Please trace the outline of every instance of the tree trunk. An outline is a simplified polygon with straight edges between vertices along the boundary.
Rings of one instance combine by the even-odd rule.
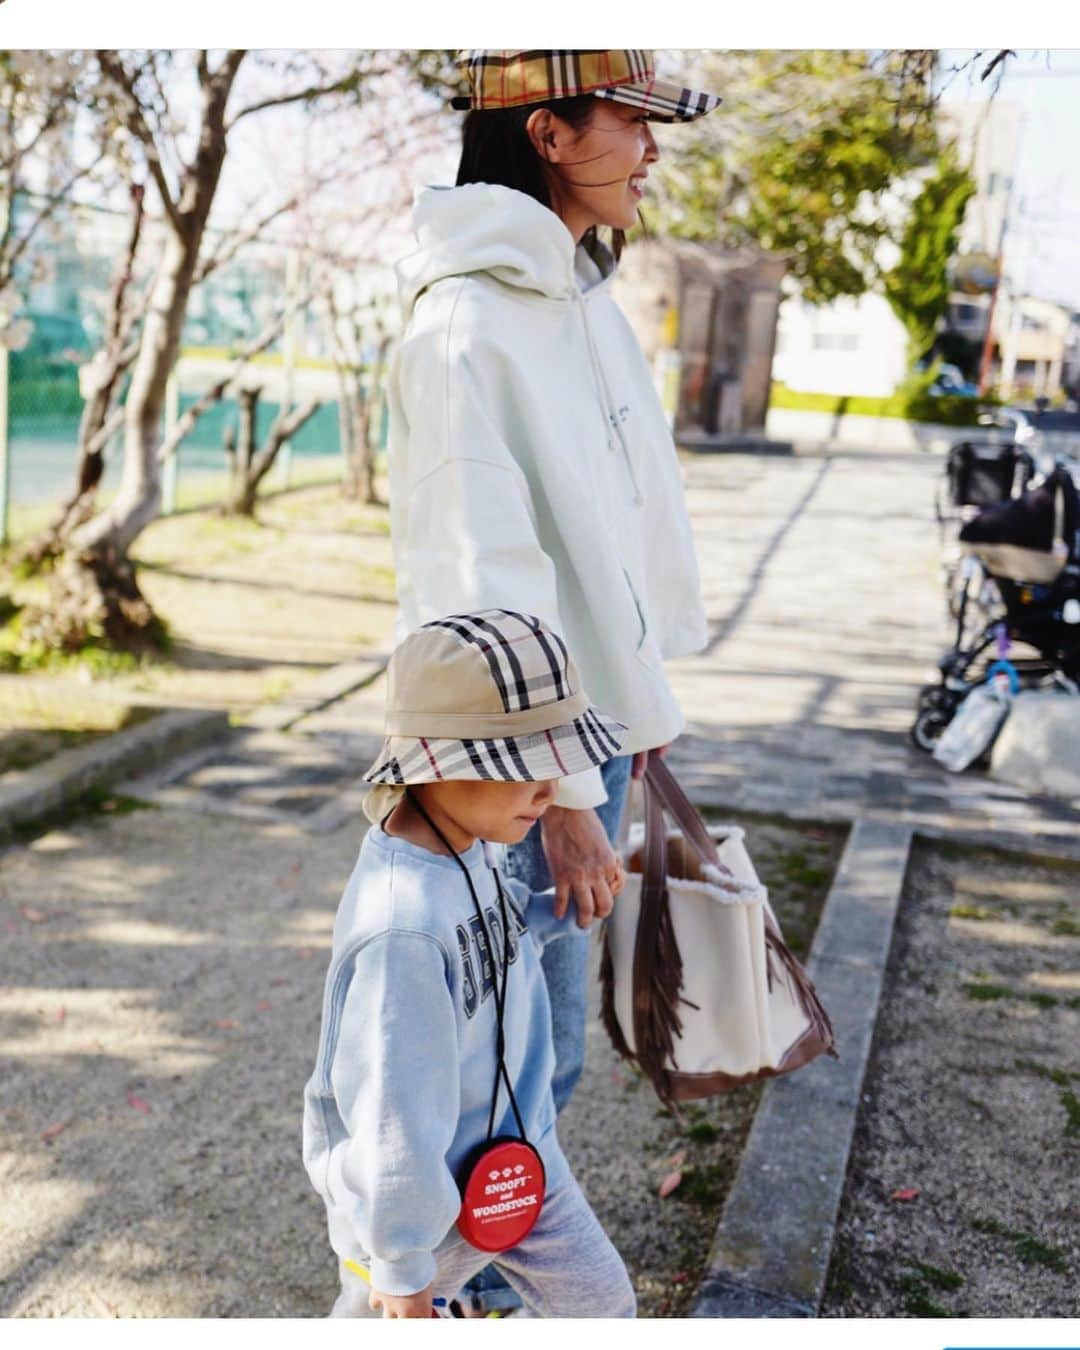
[[[52,650],[79,651],[89,642],[103,639],[113,647],[136,652],[162,648],[167,632],[138,587],[131,561],[100,549],[83,555],[69,551],[60,558],[53,578],[52,595],[48,606],[23,610],[22,637],[27,642],[40,642]]]
[[[244,388],[237,391],[238,413],[238,426],[230,462],[230,476],[226,499],[220,511],[225,515],[253,515],[256,485],[251,482],[251,467],[256,454],[255,443],[258,403],[262,391],[258,388]]]
[[[352,368],[346,371],[343,378],[344,394],[351,432],[348,453],[347,496],[353,500],[362,500],[365,480],[364,470],[367,429],[366,398],[359,370]]]
[[[349,450],[347,488],[347,495],[370,505],[380,504],[375,484],[375,451],[371,441],[373,409],[381,409],[382,388],[387,354],[391,339],[387,336],[381,336],[366,391],[363,387],[359,367],[351,369],[342,382],[348,386],[351,396],[351,416],[352,438]]]
[[[141,646],[161,633],[161,625],[140,593],[127,554],[142,530],[160,514],[161,480],[158,454],[167,381],[175,363],[207,220],[212,206],[226,152],[225,106],[240,57],[233,55],[214,76],[202,66],[202,114],[199,140],[194,162],[185,170],[177,199],[165,201],[168,227],[161,264],[152,287],[124,411],[124,455],[120,489],[110,506],[73,533],[64,566],[57,569],[51,606],[57,614],[97,607],[99,625],[121,645]]]
[[[134,354],[128,343],[139,316],[126,309],[125,301],[131,281],[144,218],[144,188],[140,185],[131,185],[132,215],[127,243],[113,278],[102,345],[89,367],[83,367],[90,386],[80,419],[74,491],[64,502],[48,528],[25,548],[20,561],[35,569],[60,555],[74,532],[92,518],[96,505],[98,488],[104,473],[106,448],[112,433],[112,423],[119,414],[114,411],[118,385]]]
[[[223,515],[253,516],[259,487],[262,481],[273,466],[282,447],[314,414],[320,406],[319,401],[313,400],[292,410],[282,407],[270,428],[263,449],[255,451],[256,408],[260,390],[245,390],[240,393],[240,427],[228,497],[220,510]]]

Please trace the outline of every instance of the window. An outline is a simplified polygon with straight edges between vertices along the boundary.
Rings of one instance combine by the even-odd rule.
[[[853,333],[836,333],[818,332],[813,335],[812,346],[814,350],[855,351],[858,347],[858,335]]]

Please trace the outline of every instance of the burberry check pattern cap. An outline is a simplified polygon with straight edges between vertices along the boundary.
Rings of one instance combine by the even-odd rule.
[[[414,631],[396,648],[390,659],[384,745],[364,779],[372,784],[399,785],[449,779],[544,781],[571,775],[603,763],[619,753],[627,727],[590,706],[574,664],[560,636],[534,616],[499,609],[443,617]]]
[[[487,110],[542,103],[588,93],[643,109],[652,120],[666,122],[694,120],[717,107],[722,101],[718,95],[691,90],[656,78],[653,50],[536,50],[516,51],[483,49],[468,51],[460,62],[468,81],[470,93],[450,99],[454,109]]]

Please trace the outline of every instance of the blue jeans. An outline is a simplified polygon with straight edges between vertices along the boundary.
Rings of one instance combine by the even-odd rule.
[[[582,1072],[584,1062],[587,995],[586,976],[590,943],[583,941],[559,941],[548,944],[540,958],[551,1003],[555,1066],[551,1087],[557,1112],[566,1105]],[[526,883],[532,891],[546,890],[553,884],[542,847],[539,824],[534,826],[522,842],[507,848],[506,873]],[[595,809],[612,843],[616,838],[629,786],[632,756],[626,755],[610,760],[600,769],[609,799]],[[462,1292],[489,1309],[517,1308],[522,1301],[492,1264],[471,1279]]]

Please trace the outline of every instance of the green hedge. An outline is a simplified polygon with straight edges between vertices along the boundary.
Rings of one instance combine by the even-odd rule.
[[[902,388],[885,398],[825,394],[792,390],[775,380],[771,387],[770,408],[823,412],[835,416],[847,414],[890,418],[955,426],[976,426],[979,414],[1001,403],[995,396],[973,399],[956,396],[933,396],[925,392],[922,380],[908,388]]]

